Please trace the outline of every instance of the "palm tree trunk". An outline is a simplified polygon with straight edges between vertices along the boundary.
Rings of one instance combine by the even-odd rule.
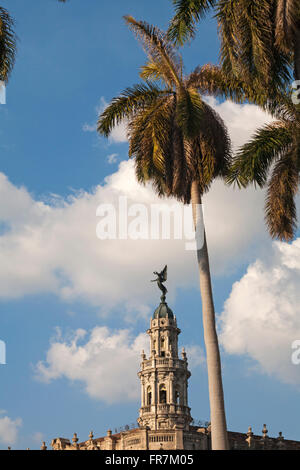
[[[300,80],[300,27],[298,27],[296,33],[295,31],[294,48],[294,74],[295,80]]]
[[[208,252],[205,231],[203,226],[204,237],[203,241],[204,243],[202,247],[197,247],[197,253],[202,303],[204,338],[206,350],[208,375],[209,395],[211,419],[211,428],[212,450],[228,450],[229,447],[225,411],[221,369],[221,362],[215,322],[215,315],[212,290],[210,272]],[[195,228],[197,225],[197,205],[201,205],[201,199],[198,184],[195,180],[192,184],[191,196],[192,200],[193,213]]]

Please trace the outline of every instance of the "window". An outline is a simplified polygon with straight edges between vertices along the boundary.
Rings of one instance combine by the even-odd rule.
[[[159,400],[161,404],[165,404],[167,401],[167,393],[165,385],[160,385],[159,392]]]
[[[175,402],[178,406],[179,402],[180,395],[178,390],[176,390],[175,393]]]
[[[161,357],[165,357],[165,340],[163,336],[160,341],[161,345]]]
[[[150,385],[147,389],[147,404],[148,406],[151,405],[152,401],[152,394]]]

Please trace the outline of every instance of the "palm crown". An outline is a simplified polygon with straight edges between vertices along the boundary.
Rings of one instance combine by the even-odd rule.
[[[119,96],[114,98],[99,118],[98,131],[105,136],[109,135],[114,126],[125,120],[128,121],[129,155],[135,158],[135,167],[138,180],[143,183],[151,180],[159,196],[173,196],[185,203],[189,203],[191,198],[191,187],[193,180],[198,182],[200,194],[204,193],[209,187],[214,178],[226,176],[231,161],[230,142],[226,129],[222,120],[202,98],[199,91],[204,85],[204,80],[195,80],[195,74],[199,74],[199,70],[189,76],[183,76],[182,61],[175,48],[162,31],[144,22],[139,22],[127,15],[125,21],[141,41],[148,57],[148,62],[142,67],[140,75],[144,82],[128,88]]]

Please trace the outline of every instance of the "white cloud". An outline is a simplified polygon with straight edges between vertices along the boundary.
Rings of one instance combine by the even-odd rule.
[[[76,331],[67,338],[63,338],[60,329],[57,330],[57,336],[53,339],[46,356],[46,361],[40,361],[36,367],[36,378],[46,383],[65,377],[72,382],[78,381],[82,383],[87,394],[94,399],[98,399],[110,404],[130,401],[138,399],[140,395],[140,384],[137,374],[140,366],[142,349],[149,358],[149,336],[143,333],[134,338],[129,330],[125,329],[114,332],[105,327],[95,327],[89,334],[84,330],[80,329]],[[188,362],[192,369],[205,364],[204,352],[198,345],[186,346]]]
[[[268,256],[264,256],[249,266],[247,272],[240,281],[235,283],[230,296],[226,302],[220,318],[221,324],[221,341],[226,351],[231,354],[243,354],[253,359],[260,370],[276,377],[285,382],[300,386],[300,365],[292,364],[292,343],[296,340],[300,340],[300,317],[299,313],[300,297],[300,237],[291,244],[277,242],[273,244],[273,251]]]
[[[195,368],[200,366],[202,367],[206,367],[206,357],[203,348],[197,345],[189,345],[184,349],[186,350],[189,367],[191,369],[195,369]]]
[[[55,196],[50,202],[35,200],[25,188],[16,188],[4,175],[0,173],[0,197],[7,202],[0,207],[0,223],[5,227],[0,233],[0,298],[15,298],[30,294],[48,292],[53,293],[68,301],[81,299],[100,308],[105,313],[113,307],[122,305],[127,319],[135,318],[135,312],[144,317],[149,314],[149,304],[158,296],[156,287],[150,281],[152,271],[162,268],[166,262],[169,266],[169,297],[171,301],[177,287],[194,286],[199,285],[194,252],[185,251],[185,242],[181,240],[110,240],[100,241],[96,236],[96,225],[101,220],[95,216],[99,204],[113,204],[118,207],[119,197],[127,197],[129,206],[138,202],[145,205],[150,213],[150,205],[155,203],[172,205],[174,201],[165,201],[157,198],[150,186],[143,187],[136,182],[133,161],[121,162],[117,171],[106,178],[104,184],[98,186],[89,192],[79,192],[64,200]],[[213,274],[222,275],[252,260],[254,251],[257,255],[258,249],[265,249],[268,240],[263,219],[264,195],[262,191],[252,189],[240,191],[225,187],[221,181],[216,181],[208,195],[204,198],[208,243]],[[254,122],[258,113],[257,108],[246,105],[247,113],[239,106],[231,103],[226,106],[238,108],[231,121],[229,112],[226,119],[235,142],[249,124]],[[240,120],[235,116],[240,112]]]
[[[10,445],[15,444],[18,438],[18,431],[22,424],[22,420],[19,418],[14,420],[10,418],[7,416],[2,416],[4,417],[0,417],[0,443]]]
[[[107,156],[107,160],[109,164],[113,164],[117,162],[118,153],[117,155],[117,153],[112,153],[114,154],[111,154]]]
[[[124,121],[113,129],[109,137],[109,143],[123,143],[128,142],[127,135],[127,126],[125,121]],[[98,119],[99,115],[105,110],[108,105],[104,97],[101,97],[98,104],[95,109],[97,118],[94,120]],[[85,132],[97,132],[97,122],[91,124],[87,123],[83,123],[82,130]]]
[[[89,193],[82,192],[64,201],[57,201],[52,205],[33,200],[24,188],[19,189],[12,185],[4,175],[0,175],[0,197],[8,202],[0,208],[0,221],[7,223],[9,228],[0,236],[0,298],[14,298],[29,294],[48,292],[55,293],[65,300],[83,299],[105,310],[117,305],[124,305],[126,313],[133,309],[147,315],[149,302],[157,292],[155,286],[149,283],[152,271],[168,263],[170,267],[170,294],[174,293],[175,287],[197,284],[195,253],[185,251],[185,242],[180,240],[99,240],[96,236],[96,227],[100,219],[96,217],[96,209],[100,203],[113,203],[117,208],[120,196],[128,197],[128,207],[137,201],[144,204],[150,210],[150,204],[163,202],[154,195],[151,187],[142,187],[136,182],[132,161],[121,163],[117,172],[107,178],[103,186],[99,186]],[[205,201],[205,214],[213,271],[223,273],[243,258],[241,252],[247,261],[248,245],[263,240],[264,234],[262,203],[262,193],[253,191],[237,193],[217,182]],[[170,206],[175,201],[167,201]]]
[[[38,378],[48,383],[53,380],[64,377],[72,381],[79,381],[83,383],[87,394],[93,398],[99,399],[107,403],[124,402],[135,400],[139,397],[140,389],[137,374],[139,367],[141,349],[147,350],[149,340],[145,334],[141,334],[134,339],[128,330],[120,330],[112,333],[105,327],[95,327],[84,344],[83,340],[88,333],[83,330],[77,330],[73,336],[67,340],[60,339],[52,343],[47,353],[46,362],[39,362],[36,369]]]

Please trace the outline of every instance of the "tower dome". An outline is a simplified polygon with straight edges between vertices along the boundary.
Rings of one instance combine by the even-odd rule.
[[[164,296],[162,296],[160,305],[158,306],[154,312],[153,317],[153,319],[163,318],[174,319],[174,315],[172,310],[169,307],[165,300]]]

